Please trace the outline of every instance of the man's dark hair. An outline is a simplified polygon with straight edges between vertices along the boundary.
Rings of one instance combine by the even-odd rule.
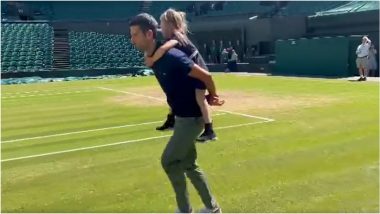
[[[153,37],[156,38],[157,34],[158,23],[155,18],[151,15],[146,13],[141,13],[131,19],[129,23],[129,26],[139,26],[143,32],[145,34],[148,30],[152,30],[153,34]]]

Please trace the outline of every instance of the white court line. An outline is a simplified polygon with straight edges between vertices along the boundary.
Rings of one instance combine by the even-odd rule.
[[[53,93],[39,94],[25,95],[9,96],[3,96],[1,97],[2,99],[17,98],[34,97],[41,96],[60,95],[63,94],[68,94],[83,93],[92,92],[96,90],[81,90],[79,91],[75,91],[61,92]]]
[[[10,93],[8,92],[4,92],[4,94],[9,95],[21,94],[28,93],[34,93],[45,92],[43,91],[27,91],[23,92],[16,92]],[[47,92],[51,92],[51,90],[47,90]]]
[[[154,97],[141,94],[133,93],[125,91],[117,90],[109,88],[103,87],[96,87],[100,89],[107,90],[117,92],[134,95],[137,96],[143,97],[160,101],[165,101],[165,99],[162,99]],[[215,110],[217,111],[231,114],[243,116],[243,117],[254,118],[261,119],[267,121],[275,121],[274,119],[262,117],[246,114],[241,113],[237,112],[222,110]]]
[[[235,115],[238,115],[246,117],[260,119],[270,122],[275,121],[274,119],[262,117],[252,115],[246,114],[235,112],[223,110],[218,110],[218,111],[227,113]]]
[[[112,91],[126,94],[130,94],[131,95],[143,97],[155,100],[162,102],[166,101],[164,100],[166,99],[163,99],[151,96],[144,95],[130,92],[118,90],[102,87],[96,87],[100,89]]]
[[[75,134],[86,133],[90,132],[107,130],[112,129],[116,129],[128,127],[133,127],[137,126],[153,124],[157,123],[161,123],[163,121],[152,121],[154,122],[149,122],[137,124],[128,124],[126,125],[109,127],[94,129],[79,131],[63,133],[49,135],[39,136],[27,138],[16,139],[12,140],[2,141],[1,144],[15,142],[30,140],[40,139],[53,137],[70,135]]]
[[[57,92],[62,92],[62,90],[38,90],[34,91],[29,91],[13,92],[4,92],[1,94],[6,95],[11,95],[9,96],[15,95],[24,94],[41,93],[39,92],[47,93],[54,92],[52,93]],[[80,90],[93,90],[94,88],[90,87],[92,88],[83,88]]]
[[[108,127],[102,128],[92,129],[79,131],[62,133],[55,134],[49,135],[40,136],[25,138],[11,140],[3,141],[2,140],[1,144],[8,143],[24,141],[31,140],[41,139],[55,137],[60,136],[64,136],[68,135],[85,133],[92,132],[107,130],[112,129],[116,129],[130,127],[140,126],[154,124],[158,123],[162,123],[164,121],[151,121],[153,122],[148,122],[136,124],[129,124],[125,125]],[[224,115],[227,113],[221,113],[213,115],[216,116]]]
[[[79,151],[92,149],[117,145],[130,143],[134,142],[138,142],[145,141],[153,139],[157,139],[172,136],[170,135],[163,135],[165,136],[160,136],[148,138],[139,139],[135,140],[125,141],[108,144],[105,144],[96,146],[86,147],[74,149],[60,151],[35,155],[13,158],[1,160],[1,162],[5,162],[24,159],[46,156],[65,153]],[[251,118],[255,118],[264,120],[265,121],[254,122],[242,124],[228,126],[218,127],[214,128],[217,130],[222,129],[233,128],[252,125],[256,124],[272,122],[275,121],[274,119],[261,117],[256,116],[252,115],[229,111],[219,110],[221,112],[233,114]],[[98,87],[98,88],[106,90],[112,91],[129,94],[148,98],[161,101],[165,100],[154,97],[139,94],[111,89],[110,88]]]
[[[17,92],[10,92],[12,93],[8,92],[5,92],[2,94],[7,95],[11,95],[12,97],[12,95],[27,94],[35,93],[46,92],[55,92],[57,91],[49,90],[36,90],[38,91],[33,91]]]
[[[130,143],[135,142],[140,142],[149,140],[162,138],[172,136],[170,135],[162,135],[164,136],[159,136],[147,138],[119,142],[109,144],[97,145],[98,146],[85,147],[74,149],[65,150],[54,152],[47,153],[35,155],[26,156],[14,158],[6,159],[0,161],[2,162],[6,162],[10,161],[26,159],[38,157],[48,156],[53,155],[66,153],[78,151],[88,150],[98,148],[113,146],[117,145]]]
[[[107,147],[125,144],[137,142],[141,142],[156,139],[164,138],[172,136],[171,134],[169,135],[158,136],[152,137],[133,140],[124,141],[113,143],[94,146],[78,148],[74,149],[65,150],[54,152],[40,154],[27,156],[20,157],[1,160],[1,162],[7,162],[11,161],[27,159],[39,157],[48,156],[66,153],[74,152],[78,151],[89,150],[98,148]],[[258,122],[254,122],[242,124],[228,126],[218,127],[214,128],[217,130],[246,126],[263,123],[273,122],[271,121],[260,121]]]
[[[241,124],[226,126],[219,127],[213,128],[216,130],[224,129],[233,128],[247,126],[257,124],[265,123],[274,122],[272,121],[257,121],[259,122],[254,122]]]

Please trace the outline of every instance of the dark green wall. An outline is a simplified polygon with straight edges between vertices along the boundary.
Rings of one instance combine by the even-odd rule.
[[[349,73],[350,40],[348,37],[330,37],[318,38],[291,40],[278,40],[275,45],[276,57],[276,63],[274,73],[288,75],[306,75],[329,76],[347,76]]]

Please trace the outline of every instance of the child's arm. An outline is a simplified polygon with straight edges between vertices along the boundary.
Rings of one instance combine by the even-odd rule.
[[[158,60],[171,48],[175,47],[178,43],[178,41],[173,39],[168,41],[159,48],[157,50],[152,57],[146,57],[145,59],[145,63],[148,67],[152,67],[154,63]]]

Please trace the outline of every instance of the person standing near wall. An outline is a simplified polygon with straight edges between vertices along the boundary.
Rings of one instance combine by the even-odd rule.
[[[210,48],[211,62],[213,63],[217,63],[217,49],[216,45],[215,40],[212,40],[212,44],[211,44]]]
[[[228,47],[227,48],[235,49],[234,48],[236,47],[233,47],[232,42],[233,41],[229,41],[228,43]]]
[[[201,49],[201,55],[204,57],[205,61],[209,63],[210,62],[209,59],[209,51],[206,43],[204,43],[202,48]]]
[[[236,46],[235,50],[237,51],[237,54],[239,58],[239,62],[243,62],[244,60],[244,54],[245,56],[244,51],[244,49],[242,45],[240,44],[240,40],[237,40],[236,42]]]
[[[221,53],[220,56],[220,64],[222,64],[226,62],[227,62],[228,58],[228,52],[226,48],[224,48]]]
[[[358,80],[359,81],[366,81],[368,75],[369,59],[369,51],[371,44],[371,40],[366,36],[365,35],[362,39],[362,43],[357,47],[356,53],[357,57],[356,62],[360,77]]]
[[[237,72],[238,70],[237,68],[238,56],[234,49],[233,49],[229,51],[228,56],[227,67],[226,72]]]
[[[222,58],[222,54],[224,47],[223,40],[220,40],[220,41],[217,51],[218,63],[221,63],[219,64],[223,63],[222,60],[223,62]]]

